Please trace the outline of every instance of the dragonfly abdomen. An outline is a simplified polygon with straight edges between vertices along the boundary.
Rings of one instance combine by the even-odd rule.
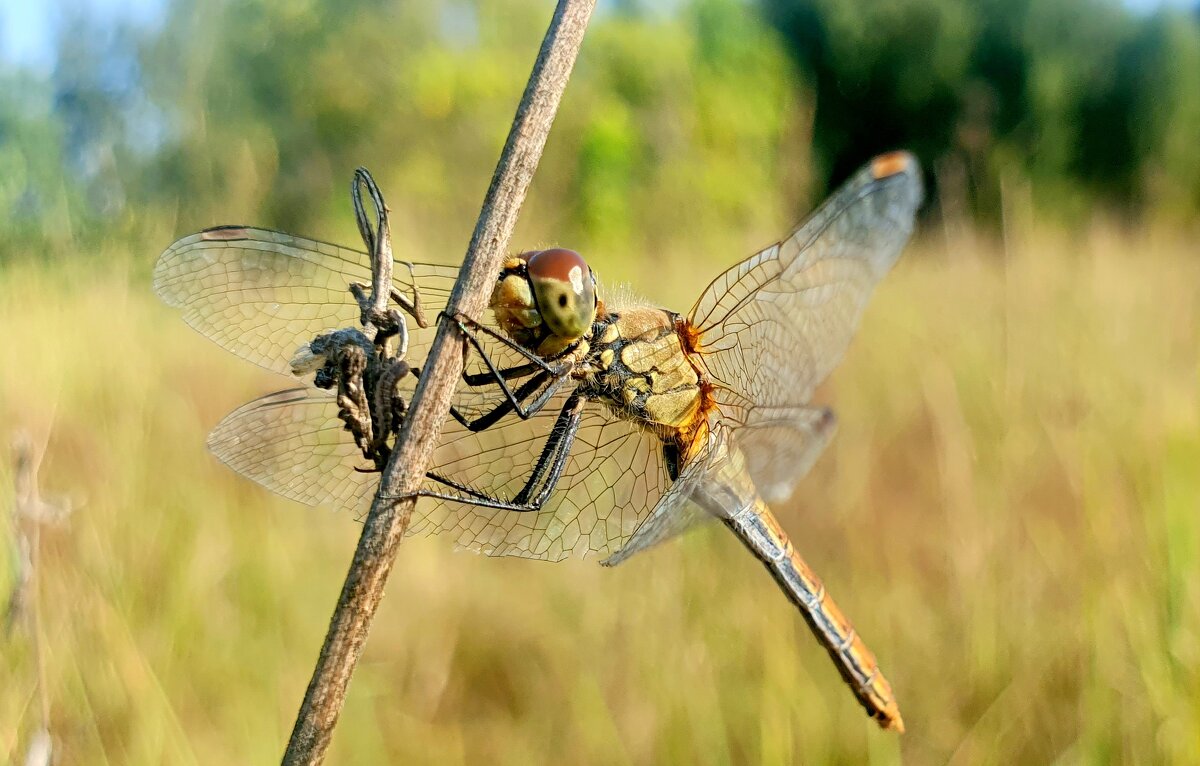
[[[842,611],[828,595],[821,580],[798,554],[764,502],[756,497],[754,501],[732,516],[724,519],[725,523],[764,564],[788,597],[801,611],[810,628],[833,659],[842,676],[871,717],[875,718],[882,727],[902,732],[904,728],[898,705],[889,683],[883,675],[873,654],[866,646]]]

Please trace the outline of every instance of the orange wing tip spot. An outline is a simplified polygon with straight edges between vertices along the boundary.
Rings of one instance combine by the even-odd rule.
[[[875,157],[870,163],[871,173],[875,180],[880,180],[909,171],[915,164],[915,158],[907,151],[895,151]]]
[[[248,237],[248,232],[245,227],[237,226],[222,226],[203,230],[200,234],[201,240],[214,240],[219,241],[244,239]]]

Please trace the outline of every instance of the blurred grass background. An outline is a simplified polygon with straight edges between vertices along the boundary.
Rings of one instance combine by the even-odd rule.
[[[852,166],[879,150],[912,145],[926,162],[932,194],[920,237],[876,295],[847,361],[819,395],[841,413],[840,434],[780,518],[874,650],[897,691],[910,732],[901,738],[877,732],[762,568],[719,528],[698,532],[617,567],[480,559],[432,538],[406,542],[334,740],[330,763],[1200,763],[1200,264],[1194,224],[1200,191],[1200,25],[1190,9],[1137,10],[1099,0],[1018,3],[701,1],[601,4],[513,244],[560,242],[582,249],[607,283],[629,282],[656,302],[684,311],[715,273],[779,235]],[[238,478],[203,452],[204,436],[221,415],[255,395],[286,386],[191,333],[148,289],[153,258],[178,235],[219,223],[251,222],[348,243],[356,241],[345,189],[357,163],[375,171],[394,210],[401,257],[455,262],[463,248],[549,11],[549,3],[174,1],[132,17],[63,5],[48,66],[7,61],[0,71],[0,430],[24,429],[46,443],[42,486],[78,505],[68,525],[45,530],[37,581],[51,731],[61,763],[272,762],[281,752],[359,530],[348,514],[302,509]],[[36,660],[20,627],[0,641],[0,756],[19,762],[38,723]],[[11,460],[0,454],[0,498],[12,499]]]

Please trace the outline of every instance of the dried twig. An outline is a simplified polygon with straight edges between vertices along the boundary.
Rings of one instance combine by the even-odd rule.
[[[5,611],[6,632],[10,633],[20,623],[26,623],[37,673],[37,693],[40,717],[38,727],[31,738],[25,760],[25,764],[40,766],[51,763],[52,742],[49,732],[50,705],[41,635],[41,628],[36,579],[38,574],[41,530],[45,526],[63,523],[72,510],[67,501],[49,502],[41,498],[38,481],[40,455],[28,434],[18,433],[12,443],[14,458],[14,501],[11,520],[14,540],[18,548],[16,581]]]
[[[442,321],[439,326],[408,412],[369,513],[316,666],[283,758],[283,764],[317,764],[323,761],[350,680],[414,505],[413,494],[420,486],[462,368],[461,337],[453,321]],[[594,6],[594,0],[559,0],[486,196],[460,274],[445,311],[450,315],[480,316],[485,306],[571,71]]]
[[[319,388],[335,391],[339,417],[366,459],[374,461],[374,470],[382,472],[392,451],[387,441],[398,436],[407,404],[399,393],[397,384],[412,371],[405,358],[408,346],[408,332],[405,318],[397,309],[388,309],[388,300],[392,299],[422,327],[427,327],[415,284],[411,300],[392,286],[393,259],[387,208],[382,193],[368,171],[361,167],[356,170],[351,194],[359,230],[370,257],[373,277],[370,294],[364,284],[350,283],[349,289],[359,306],[361,328],[342,328],[318,335],[299,349],[291,361],[292,372],[299,377],[315,371],[313,383]],[[370,195],[376,214],[375,227],[369,220],[361,197],[364,186]]]

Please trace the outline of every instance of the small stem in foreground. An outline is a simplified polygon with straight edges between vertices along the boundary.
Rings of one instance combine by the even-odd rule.
[[[366,329],[369,321],[372,325],[387,312],[388,299],[392,291],[392,276],[394,264],[391,241],[388,209],[381,192],[368,171],[360,166],[355,172],[351,192],[357,225],[370,257],[372,269],[372,292],[370,297],[356,293],[362,313],[362,323]],[[376,213],[375,218],[376,226],[372,229],[360,192],[364,186],[367,190]]]
[[[44,447],[36,450],[32,439],[24,433],[18,433],[13,440],[14,464],[14,501],[11,518],[14,540],[18,547],[18,577],[5,611],[5,632],[9,632],[20,622],[26,623],[37,675],[36,690],[41,723],[30,739],[24,763],[50,765],[53,753],[53,743],[49,732],[50,708],[46,660],[43,642],[39,590],[41,531],[44,526],[64,523],[72,508],[65,500],[54,503],[47,502],[40,496],[38,472]]]
[[[462,339],[454,323],[443,318],[439,325],[406,419],[375,496],[283,759],[284,765],[322,763],[351,678],[407,525],[432,452],[436,446],[463,363],[459,349]],[[535,171],[594,6],[594,0],[559,0],[524,92],[485,200],[457,281],[446,309],[447,314],[478,317],[485,307],[529,185]]]

